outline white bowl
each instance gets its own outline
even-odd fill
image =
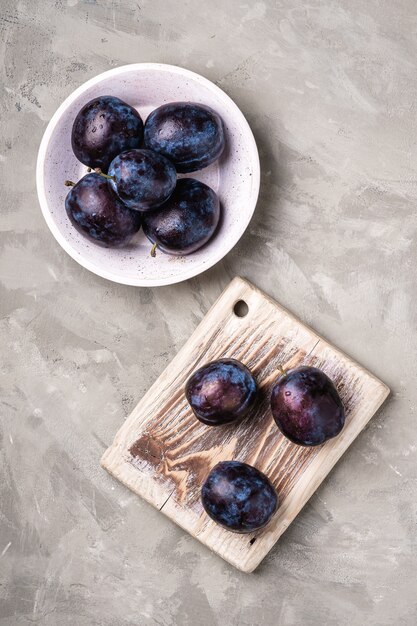
[[[37,189],[42,212],[51,231],[64,250],[81,265],[100,276],[119,283],[138,286],[152,286],[167,285],[188,279],[201,273],[222,259],[242,236],[254,212],[259,190],[260,176],[259,156],[253,135],[245,118],[234,102],[218,87],[202,76],[182,68],[163,64],[141,63],[119,67],[103,73],[88,81],[73,92],[60,106],[48,124],[39,149],[37,165]],[[77,160],[72,152],[70,139],[73,121],[84,103],[100,95],[114,95],[127,102],[138,110],[144,120],[154,108],[171,101],[192,101],[206,104],[219,113],[225,124],[228,145],[219,161],[198,172],[187,174],[208,184],[218,193],[222,207],[221,225],[214,236],[203,248],[186,257],[176,257],[157,252],[155,259],[150,256],[151,244],[141,230],[129,246],[121,249],[103,248],[91,242],[76,231],[69,221],[63,204],[69,189],[63,185],[66,179],[78,180],[87,173],[86,167]]]

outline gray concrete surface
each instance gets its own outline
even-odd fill
[[[86,626],[273,626],[412,626],[417,623],[416,542],[417,492],[416,376],[417,154],[417,10],[414,1],[315,0],[171,2],[165,0],[0,0],[0,24],[2,59],[1,170],[0,329],[1,337],[0,626],[27,624]],[[222,289],[236,273],[247,277],[369,368],[393,388],[393,396],[358,439],[254,575],[238,573],[102,471],[98,465],[100,455],[127,414],[187,338]],[[206,75],[231,95],[246,114],[256,136],[262,159],[262,190],[255,217],[239,245],[214,269],[181,285],[151,290],[117,286],[83,270],[60,249],[45,225],[38,206],[34,174],[37,149],[46,124],[61,101],[83,81],[108,68],[138,60],[179,64]]]

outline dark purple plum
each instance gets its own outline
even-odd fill
[[[167,202],[158,209],[143,216],[143,228],[146,235],[151,242],[155,244],[157,248],[166,253],[181,256],[194,252],[201,247],[211,238],[217,227],[220,216],[220,204],[216,193],[209,187],[200,181],[189,178],[179,179],[173,193]]]
[[[111,177],[110,184],[115,192],[125,205],[132,209],[146,211],[160,206],[170,197],[176,186],[176,171],[174,165],[167,159],[161,155],[146,149],[134,149],[120,154],[111,162],[108,173]]]
[[[196,417],[205,424],[215,426],[229,423],[243,418],[254,405],[257,397],[257,384],[250,370],[240,362],[234,359],[221,359],[207,364],[198,369],[189,379],[186,384],[185,395]]]
[[[110,188],[106,179],[97,173],[90,173],[82,178],[79,182],[72,187],[65,200],[65,206],[68,217],[78,231],[96,243],[110,247],[120,247],[127,244],[140,227],[141,219],[139,213],[128,208],[121,202]]]
[[[138,112],[125,102],[114,96],[100,96],[87,103],[80,111],[76,117],[72,129],[72,148],[75,155],[82,163],[94,169],[99,168],[106,172],[111,161],[121,152],[140,146],[143,138],[143,122]]]
[[[201,496],[203,506],[209,517],[222,526],[231,531],[242,533],[247,533],[255,531],[263,527],[268,523],[278,507],[278,496],[274,487],[265,474],[254,467],[238,461],[225,461],[219,463],[212,469],[202,487]]]
[[[303,366],[283,373],[274,386],[271,397],[271,410],[276,423],[283,434],[294,443],[304,446],[312,446],[319,445],[339,434],[345,424],[345,411],[340,397],[332,381],[324,372],[317,368],[308,366]]]
[[[222,119],[214,110],[207,106],[190,102],[173,102],[159,107],[150,114],[145,123],[144,138],[146,147],[164,155],[174,163],[178,172],[187,173],[204,168],[219,158],[225,147],[225,134]]]

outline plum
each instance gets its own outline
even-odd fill
[[[175,165],[178,172],[187,173],[204,168],[219,158],[225,147],[225,134],[222,119],[214,110],[207,106],[191,102],[173,102],[159,107],[150,114],[145,123],[144,134],[144,139],[146,147],[162,154],[169,158]]]
[[[141,221],[140,214],[127,208],[117,197],[110,188],[106,179],[97,173],[89,173],[71,188],[65,200],[65,209],[70,220],[79,232],[93,241],[104,246],[119,247],[127,244],[140,227]],[[68,181],[67,184],[73,184]]]
[[[175,189],[170,198],[160,208],[146,213],[143,217],[143,229],[145,234],[154,245],[163,252],[174,255],[181,256],[194,252],[201,247],[211,238],[217,227],[220,216],[220,204],[216,193],[209,187],[200,181],[189,178],[183,178],[178,181]]]
[[[125,102],[114,96],[100,96],[88,102],[78,113],[73,124],[71,140],[73,152],[80,161],[93,169],[99,168],[106,172],[111,161],[120,153],[130,149],[139,147],[143,138],[143,122],[138,112]]]
[[[345,424],[345,411],[340,397],[332,381],[324,372],[317,368],[308,366],[302,366],[283,373],[274,385],[271,396],[271,408],[274,419],[281,432],[294,443],[304,446],[312,446],[319,445],[339,434]]]
[[[167,159],[161,155],[146,149],[135,149],[121,153],[111,162],[108,172],[110,179],[110,184],[115,192],[123,202],[129,208],[141,211],[146,211],[158,207],[168,199],[176,187],[176,171],[174,165]]]
[[[225,358],[209,363],[196,370],[186,383],[185,395],[196,417],[205,424],[215,426],[229,423],[243,418],[254,405],[257,397],[257,384],[250,370],[238,360]]]
[[[265,474],[252,466],[238,461],[224,461],[219,463],[212,469],[202,487],[201,496],[202,504],[209,517],[222,526],[231,531],[242,533],[249,533],[264,527],[269,521],[278,508],[278,496],[274,487]]]

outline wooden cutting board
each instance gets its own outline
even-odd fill
[[[215,303],[184,346],[138,404],[118,432],[113,443],[101,458],[102,467],[234,566],[245,572],[252,572],[286,529],[341,456],[375,413],[389,393],[388,387],[321,337],[266,295],[242,278],[235,278]],[[287,369],[301,364],[314,365],[324,370],[336,384],[346,409],[346,424],[340,435],[319,447],[307,448],[293,444],[283,437],[273,421],[269,407],[269,395],[280,365]],[[242,535],[224,530],[207,517],[200,502],[200,487],[211,469],[219,460],[241,460],[257,467],[271,479],[279,494],[280,507],[270,523],[264,530]],[[255,412],[238,424],[219,427],[205,426],[195,418],[184,396],[184,386],[191,373],[203,364],[221,357],[233,357],[247,365],[257,378],[261,397]],[[244,318],[236,315],[238,301],[246,302],[248,310]]]

